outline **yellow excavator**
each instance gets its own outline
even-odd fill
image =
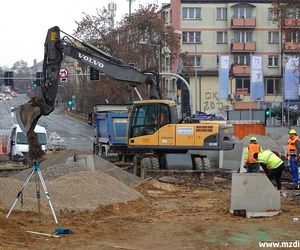
[[[54,106],[59,80],[59,72],[61,67],[61,63],[65,55],[69,56],[88,65],[93,68],[98,70],[114,79],[135,85],[144,84],[149,85],[149,100],[143,100],[137,101],[130,107],[128,117],[128,150],[136,153],[135,161],[136,165],[142,165],[142,172],[147,168],[157,168],[162,169],[167,168],[166,159],[166,154],[185,154],[190,150],[230,150],[234,148],[233,133],[233,127],[225,121],[201,121],[190,118],[183,121],[179,120],[178,110],[175,102],[167,100],[162,100],[160,93],[159,82],[159,72],[147,71],[140,71],[131,64],[127,64],[118,59],[114,58],[98,48],[86,42],[77,39],[63,32],[56,26],[49,29],[47,35],[45,43],[45,52],[43,64],[43,80],[41,86],[41,96],[32,97],[30,101],[17,108],[17,120],[24,133],[26,133],[28,137],[32,137],[33,131],[38,120],[42,115],[47,116],[54,110]],[[32,151],[38,152],[38,143],[33,138],[32,142],[29,141]],[[32,153],[32,160],[39,157],[39,153]],[[146,159],[151,159],[152,164],[146,164]],[[193,162],[197,156],[193,155]],[[61,33],[65,34],[61,39]]]

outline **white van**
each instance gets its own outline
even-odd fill
[[[26,134],[24,134],[18,124],[14,124],[11,129],[10,134],[10,157],[12,160],[25,159],[27,156],[29,149],[29,147]],[[37,135],[38,139],[39,142],[42,147],[42,150],[46,151],[47,137],[47,133],[45,127],[40,126],[36,124],[35,130],[34,130]]]

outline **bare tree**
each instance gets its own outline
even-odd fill
[[[120,21],[119,26],[113,29],[110,25],[111,14],[104,8],[101,10],[97,10],[97,15],[92,16],[85,13],[83,19],[77,23],[78,26],[74,34],[82,39],[87,40],[97,47],[113,56],[122,60],[126,63],[132,63],[141,70],[152,69],[156,70],[161,66],[164,71],[163,65],[159,65],[163,58],[168,57],[172,63],[178,56],[180,47],[180,37],[174,32],[174,28],[165,24],[159,13],[156,5],[149,5],[145,7],[141,7],[136,12]],[[93,84],[93,88],[85,87],[85,91],[80,91],[81,95],[80,99],[83,106],[88,106],[90,108],[96,103],[105,103],[107,99],[111,103],[126,103],[137,98],[130,84],[119,83],[108,77],[101,77],[100,81],[96,86],[92,83],[88,83],[89,86]],[[146,95],[146,89],[139,85],[139,89],[145,97]]]
[[[273,16],[275,21],[279,24],[281,30],[284,36],[284,45],[283,50],[292,53],[299,53],[300,49],[300,0],[274,0],[273,4],[274,10]]]

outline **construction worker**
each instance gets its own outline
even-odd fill
[[[297,135],[297,134],[296,130],[292,129],[289,131],[289,135],[290,137],[288,141],[287,152],[287,157],[289,160],[291,173],[292,179],[291,178],[292,183],[298,183],[299,179],[298,168],[299,157],[300,151],[300,143],[299,138]]]
[[[270,181],[274,178],[275,178],[278,190],[281,190],[281,178],[282,172],[284,168],[284,162],[275,153],[270,150],[265,150],[265,151],[258,153],[254,153],[253,157],[258,161],[264,170]]]
[[[244,154],[244,166],[247,170],[247,173],[259,173],[260,169],[260,166],[258,161],[253,157],[254,153],[259,153],[263,151],[261,147],[257,142],[257,141],[256,137],[251,137],[250,140],[250,142]]]

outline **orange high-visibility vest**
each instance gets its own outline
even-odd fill
[[[258,161],[253,157],[254,153],[258,153],[260,152],[260,148],[259,144],[250,143],[248,146],[248,163],[255,163]]]
[[[294,138],[293,139],[289,138],[288,142],[287,155],[289,156],[293,156],[297,155],[296,141],[300,139],[299,138],[298,136],[294,136]]]

